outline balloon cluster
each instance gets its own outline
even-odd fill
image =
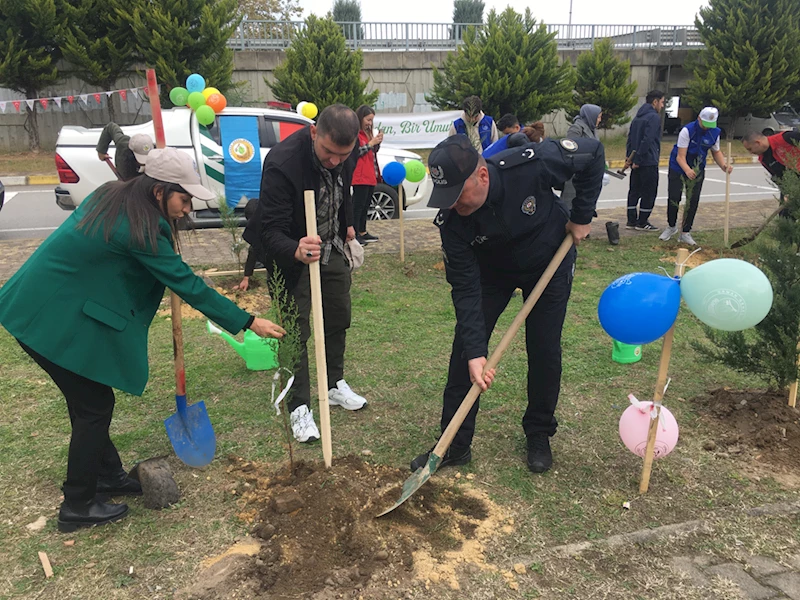
[[[315,104],[311,102],[302,101],[297,104],[296,109],[295,109],[297,113],[310,119],[314,119],[318,113],[318,108]]]
[[[426,169],[423,163],[418,160],[410,160],[405,163],[401,163],[397,161],[393,161],[389,163],[383,168],[382,175],[384,183],[392,187],[399,186],[405,179],[413,183],[417,183],[423,180],[426,174]]]
[[[189,106],[195,113],[198,123],[205,126],[209,125],[214,122],[216,114],[220,113],[227,105],[227,101],[223,94],[215,87],[206,87],[206,82],[202,76],[196,73],[189,76],[186,81],[186,87],[175,87],[170,92],[170,100],[177,106]]]

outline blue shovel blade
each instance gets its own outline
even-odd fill
[[[214,458],[216,447],[215,433],[203,401],[187,406],[184,398],[181,404],[181,398],[176,398],[178,405],[178,411],[164,421],[169,439],[178,458],[189,466],[197,468],[208,465]]]

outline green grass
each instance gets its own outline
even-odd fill
[[[43,151],[38,153],[24,152],[0,153],[0,173],[4,176],[10,176],[36,174],[41,174],[56,175],[55,154],[53,151]]]
[[[481,399],[472,464],[465,468],[518,521],[515,535],[498,537],[491,556],[531,555],[542,548],[703,517],[710,513],[784,499],[786,492],[771,479],[752,480],[737,476],[734,462],[717,460],[701,448],[708,427],[689,400],[715,386],[756,387],[762,383],[717,365],[700,363],[689,341],[703,337],[698,321],[684,308],[678,319],[670,372],[672,383],[665,401],[681,425],[681,440],[673,454],[655,464],[649,495],[637,494],[641,460],[627,451],[617,437],[617,422],[631,392],[643,400],[652,396],[661,344],[646,345],[642,362],[623,366],[610,361],[611,343],[596,321],[597,299],[607,284],[626,272],[672,268],[652,251],[652,239],[630,238],[612,253],[601,239],[582,244],[563,339],[564,369],[557,436],[553,439],[556,467],[544,476],[532,476],[525,467],[521,419],[525,405],[525,358],[523,336],[519,335],[500,364],[495,386]],[[64,474],[69,428],[64,400],[50,380],[23,353],[5,330],[0,332],[0,535],[5,543],[0,558],[0,598],[121,598],[164,597],[191,579],[199,561],[225,547],[246,528],[235,516],[240,507],[230,489],[236,482],[226,471],[228,454],[278,465],[285,460],[281,423],[269,401],[270,375],[247,371],[242,360],[221,339],[205,334],[203,321],[184,320],[188,399],[206,402],[218,439],[218,460],[198,472],[173,463],[184,498],[179,505],[160,512],[146,510],[137,499],[131,502],[132,515],[119,525],[65,536],[56,533],[54,518]],[[409,256],[407,274],[394,257],[373,255],[353,277],[353,325],[348,335],[346,380],[371,403],[362,413],[331,410],[334,457],[370,449],[376,461],[401,467],[435,441],[455,318],[444,273],[432,267],[441,259],[436,253]],[[126,465],[148,457],[172,454],[162,421],[175,410],[170,321],[158,316],[151,328],[149,385],[141,398],[118,393],[112,434]],[[499,323],[492,342],[497,342],[522,304],[516,297]],[[48,551],[57,577],[44,581],[36,551]],[[44,532],[29,533],[24,526],[44,514],[50,520]],[[699,233],[696,238],[708,247],[720,247],[720,234]],[[322,459],[317,444],[297,449],[300,458]],[[620,509],[626,499],[634,503],[631,511]],[[76,539],[75,547],[63,547],[64,539]]]

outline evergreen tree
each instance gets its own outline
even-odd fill
[[[293,19],[302,15],[303,10],[299,3],[299,0],[238,0],[238,14],[244,18],[253,20],[288,21]]]
[[[439,109],[459,109],[464,98],[473,94],[480,97],[486,114],[498,116],[507,113],[515,114],[522,121],[535,120],[552,111],[570,105],[575,77],[574,70],[568,61],[559,66],[555,34],[548,34],[544,24],[537,25],[528,8],[524,16],[508,8],[499,15],[493,10],[489,13],[487,23],[481,30],[468,29],[459,48],[448,55],[440,69],[433,67],[434,86],[428,100]]]
[[[169,89],[176,86],[184,86],[187,76],[196,72],[204,77],[207,86],[214,86],[223,93],[232,88],[233,52],[226,44],[240,23],[237,0],[161,0],[157,3],[150,0],[131,0],[128,9],[118,14],[131,25],[137,48],[137,56],[149,67],[155,68],[160,83],[166,84],[162,87],[161,103],[169,105],[168,96]]]
[[[332,9],[332,17],[335,22],[340,23],[346,23],[346,25],[341,25],[344,35],[347,40],[358,39],[363,39],[363,29],[360,24],[362,18],[360,0],[335,0]]]
[[[22,94],[29,99],[39,97],[41,91],[54,84],[59,78],[56,62],[61,58],[59,42],[63,33],[63,19],[57,14],[55,0],[0,0],[0,86],[9,88]],[[38,102],[32,109],[25,104],[26,116],[25,128],[28,133],[30,150],[39,152],[40,144],[37,115]]]
[[[132,30],[128,21],[119,16],[118,12],[128,3],[123,0],[75,0],[62,3],[66,23],[64,41],[61,48],[65,59],[75,67],[78,78],[102,90],[111,90],[119,78],[132,68],[135,61],[135,42]],[[113,103],[110,97],[108,104],[110,120],[116,122],[116,117]]]
[[[693,79],[687,88],[687,96],[692,106],[697,110],[706,105],[714,105],[724,115],[733,119],[751,112],[755,114],[772,112],[783,104],[800,79],[800,2],[796,0],[709,0],[709,7],[701,7],[695,22],[705,47],[693,66]],[[729,138],[733,137],[734,131],[727,131]]]
[[[775,389],[782,389],[798,378],[797,359],[797,345],[800,338],[800,173],[788,170],[778,184],[786,204],[785,217],[778,218],[776,223],[764,231],[759,238],[758,266],[764,271],[772,284],[774,297],[772,308],[764,320],[751,331],[728,333],[705,328],[710,344],[695,344],[704,354],[737,370],[765,378]]]
[[[485,8],[485,4],[483,0],[454,0],[453,17],[453,26],[451,30],[451,39],[462,39],[467,28],[456,27],[456,25],[463,24],[483,24],[483,13]]]
[[[578,56],[576,69],[577,81],[575,87],[575,106],[566,111],[571,118],[578,114],[580,106],[584,104],[594,104],[602,107],[603,115],[599,128],[606,129],[629,122],[631,118],[627,113],[636,103],[637,82],[630,82],[630,62],[621,60],[614,56],[611,39],[605,39],[595,44],[593,52],[583,52]]]
[[[342,103],[354,109],[362,104],[373,105],[377,100],[378,90],[365,94],[368,80],[361,80],[363,57],[361,51],[349,51],[346,47],[345,39],[341,29],[330,17],[322,18],[312,15],[306,19],[306,27],[296,35],[286,53],[285,61],[274,70],[274,82],[265,81],[279,100],[295,105],[301,101],[314,102],[320,110],[334,103]]]

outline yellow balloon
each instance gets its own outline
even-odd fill
[[[206,100],[207,100],[209,96],[216,93],[218,94],[220,93],[218,89],[213,87],[207,87],[203,89],[202,93]]]
[[[318,113],[318,108],[315,104],[310,102],[306,102],[302,108],[302,115],[310,119],[314,119]]]

